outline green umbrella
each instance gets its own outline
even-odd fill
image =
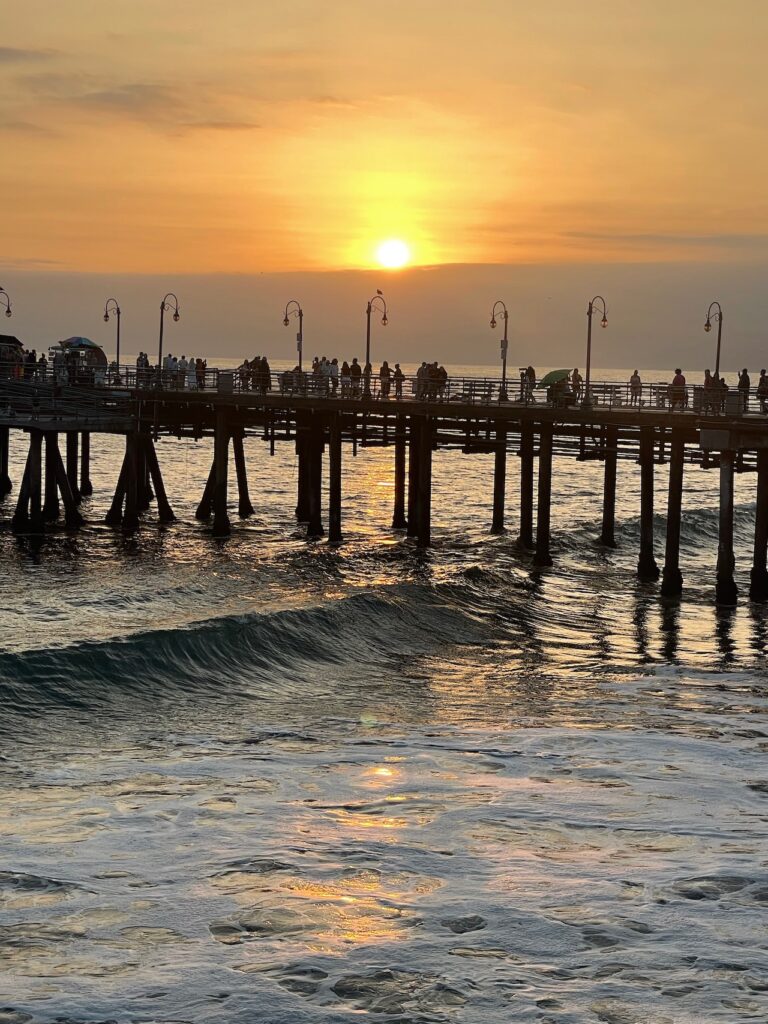
[[[556,370],[553,370],[548,373],[540,380],[536,386],[537,388],[546,388],[570,377],[571,370],[567,369],[560,369]]]

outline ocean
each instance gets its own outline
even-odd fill
[[[77,534],[53,530],[38,549],[9,531],[14,495],[5,500],[0,539],[0,1024],[339,1024],[367,1018],[382,1024],[684,1024],[768,1021],[768,766],[767,610],[747,602],[754,516],[754,473],[736,477],[737,610],[714,609],[718,473],[686,465],[681,557],[685,591],[679,604],[662,604],[657,585],[638,582],[639,466],[619,462],[616,551],[598,546],[603,466],[554,458],[551,568],[537,571],[516,544],[518,464],[509,458],[507,534],[490,535],[493,457],[440,450],[433,459],[432,549],[420,550],[391,528],[393,448],[344,450],[344,545],[306,542],[295,525],[297,460],[292,445],[245,439],[254,516],[240,522],[233,501],[231,538],[216,541],[194,515],[210,466],[212,442],[162,438],[156,447],[177,522],[159,527],[152,509],[131,538],[103,525],[122,455],[121,439],[92,436],[93,497],[82,503],[87,526]],[[662,566],[667,467],[656,467],[657,559]],[[20,480],[24,442],[13,437],[11,478]],[[594,372],[594,379],[627,379],[632,370]],[[489,368],[462,367],[458,374],[489,374]]]

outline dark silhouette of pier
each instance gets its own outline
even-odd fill
[[[520,459],[516,517],[519,541],[539,567],[552,565],[550,518],[557,491],[553,455],[603,462],[604,478],[601,509],[596,508],[597,541],[615,547],[616,482],[621,461],[640,463],[640,534],[637,573],[642,580],[661,580],[661,594],[673,598],[683,591],[680,538],[686,466],[695,465],[719,473],[719,534],[715,580],[716,601],[727,606],[738,601],[734,573],[734,474],[755,472],[756,512],[749,598],[758,602],[768,600],[768,421],[739,396],[712,403],[695,388],[687,388],[683,405],[670,408],[666,385],[644,385],[640,396],[615,383],[591,382],[589,406],[556,393],[502,391],[499,380],[488,378],[452,378],[440,389],[426,389],[409,377],[401,399],[380,394],[378,380],[363,381],[355,393],[342,395],[326,381],[292,373],[273,374],[254,388],[234,371],[208,370],[202,389],[157,376],[138,377],[130,367],[102,385],[62,385],[50,379],[26,381],[0,376],[0,495],[9,496],[9,432],[15,430],[28,434],[28,453],[11,523],[16,532],[38,537],[63,515],[67,530],[82,526],[81,497],[90,494],[90,449],[94,434],[124,435],[125,451],[106,522],[129,533],[139,527],[141,514],[155,501],[160,523],[175,519],[154,444],[160,435],[213,441],[210,471],[196,514],[218,538],[230,534],[228,493],[232,452],[240,517],[253,513],[243,441],[246,435],[258,435],[273,455],[278,444],[294,445],[298,460],[296,515],[310,540],[325,537],[334,545],[343,541],[342,460],[360,447],[392,447],[394,490],[392,525],[422,546],[430,545],[432,517],[432,462],[444,448],[487,454],[494,462],[491,532],[504,532],[508,509],[507,463],[510,456]],[[669,465],[668,500],[663,567],[659,569],[654,531],[654,477],[657,465]],[[328,472],[328,507],[323,509],[323,472]]]

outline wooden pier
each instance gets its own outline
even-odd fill
[[[756,511],[749,598],[761,602],[768,599],[768,420],[754,407],[750,413],[732,401],[727,409],[706,407],[700,400],[673,411],[652,392],[634,401],[616,384],[592,384],[590,408],[525,392],[501,402],[498,382],[458,380],[430,393],[409,380],[402,399],[380,396],[375,381],[344,397],[328,384],[304,380],[300,386],[286,386],[286,374],[278,374],[255,390],[241,384],[234,372],[209,371],[204,388],[191,390],[167,382],[129,381],[127,371],[115,383],[98,386],[64,386],[48,380],[22,381],[0,377],[0,497],[7,499],[14,485],[16,497],[11,523],[14,531],[38,538],[63,516],[66,530],[82,526],[81,500],[91,493],[90,454],[93,435],[110,434],[125,437],[125,448],[106,522],[129,533],[139,527],[141,514],[155,501],[160,523],[175,519],[154,444],[161,435],[212,442],[210,471],[196,514],[220,538],[232,530],[229,517],[230,451],[233,457],[240,518],[253,513],[243,439],[257,434],[273,455],[278,444],[294,445],[298,460],[296,515],[310,540],[325,537],[331,545],[343,542],[342,461],[359,447],[391,447],[394,484],[392,525],[423,547],[430,545],[432,516],[432,463],[446,447],[493,457],[494,472],[490,532],[503,533],[512,507],[520,546],[531,551],[534,566],[552,566],[551,507],[557,500],[557,480],[552,480],[554,455],[604,463],[602,509],[596,512],[595,540],[614,548],[616,488],[621,461],[640,463],[640,538],[636,574],[645,581],[661,579],[660,592],[666,598],[678,598],[684,586],[680,544],[686,466],[695,465],[719,473],[719,518],[717,559],[713,569],[716,603],[732,607],[738,598],[734,575],[734,474],[754,472]],[[654,478],[658,465],[668,466],[668,501],[663,567],[656,562],[662,544],[654,535]],[[12,483],[9,474],[9,431],[25,432],[29,450],[22,478]],[[519,493],[507,494],[507,463],[510,456],[520,459]],[[323,471],[328,473],[328,506],[323,509]]]

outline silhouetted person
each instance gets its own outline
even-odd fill
[[[744,368],[739,375],[738,384],[738,388],[741,399],[741,407],[744,412],[748,411],[749,397],[749,393],[751,385],[750,377],[746,368]]]

